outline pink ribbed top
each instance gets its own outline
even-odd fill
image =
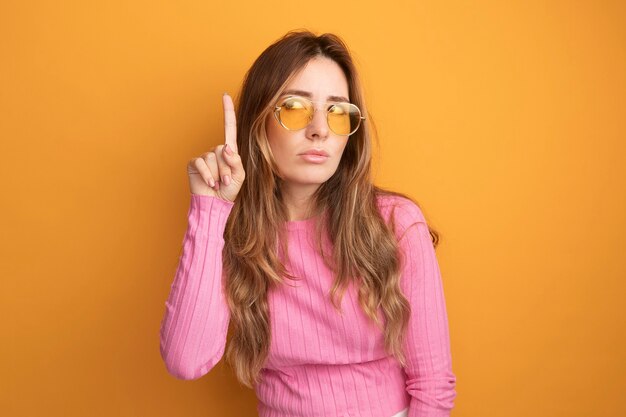
[[[413,307],[403,349],[407,358],[407,367],[403,369],[396,359],[385,352],[383,334],[371,323],[358,304],[357,288],[350,284],[341,302],[342,315],[333,307],[328,297],[334,276],[316,252],[313,239],[315,218],[287,223],[289,253],[284,266],[300,278],[268,293],[271,325],[271,346],[259,383],[255,388],[259,417],[389,417],[408,407],[408,417],[449,417],[455,396],[456,377],[452,371],[447,316],[441,275],[424,216],[412,201],[397,196],[380,196],[377,205],[387,222],[395,204],[396,232],[404,258],[400,287]],[[218,198],[191,194],[187,229],[182,242],[183,249],[167,301],[160,331],[160,352],[168,371],[177,378],[189,380],[199,378],[209,372],[223,356],[230,316],[221,282],[225,223],[234,204]]]

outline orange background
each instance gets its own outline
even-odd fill
[[[376,183],[414,196],[443,237],[438,253],[447,299],[457,396],[453,416],[626,416],[625,322],[626,140],[626,8],[622,1],[441,1],[267,2],[44,1],[0,3],[0,110],[2,214],[0,313],[2,317],[0,416],[255,416],[255,392],[241,387],[223,362],[202,379],[185,383],[168,375],[159,355],[158,330],[181,246],[189,200],[185,163],[223,140],[221,94],[236,94],[246,70],[266,46],[290,29],[305,27],[318,33],[335,32],[346,40],[362,73],[369,106],[381,137],[375,153]]]

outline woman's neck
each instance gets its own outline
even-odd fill
[[[313,202],[312,196],[319,186],[319,184],[310,184],[310,185],[294,187],[282,187],[282,192],[283,202],[288,210],[289,221],[294,221],[305,220],[315,215],[310,211],[314,208],[310,206]]]

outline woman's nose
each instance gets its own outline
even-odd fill
[[[329,132],[329,129],[327,121],[326,113],[323,108],[318,108],[314,113],[311,121],[307,129],[307,136],[316,136],[324,138],[328,136]]]

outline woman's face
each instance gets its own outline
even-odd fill
[[[288,188],[301,187],[315,189],[330,178],[335,173],[348,140],[350,136],[340,136],[331,131],[327,123],[324,102],[329,101],[349,101],[347,80],[343,71],[335,61],[325,57],[315,57],[309,61],[287,86],[281,97],[291,94],[303,96],[315,102],[316,111],[310,125],[298,131],[289,131],[282,127],[271,112],[266,121],[266,131],[271,149],[285,184]],[[318,161],[302,154],[311,150],[325,151],[329,156]]]

